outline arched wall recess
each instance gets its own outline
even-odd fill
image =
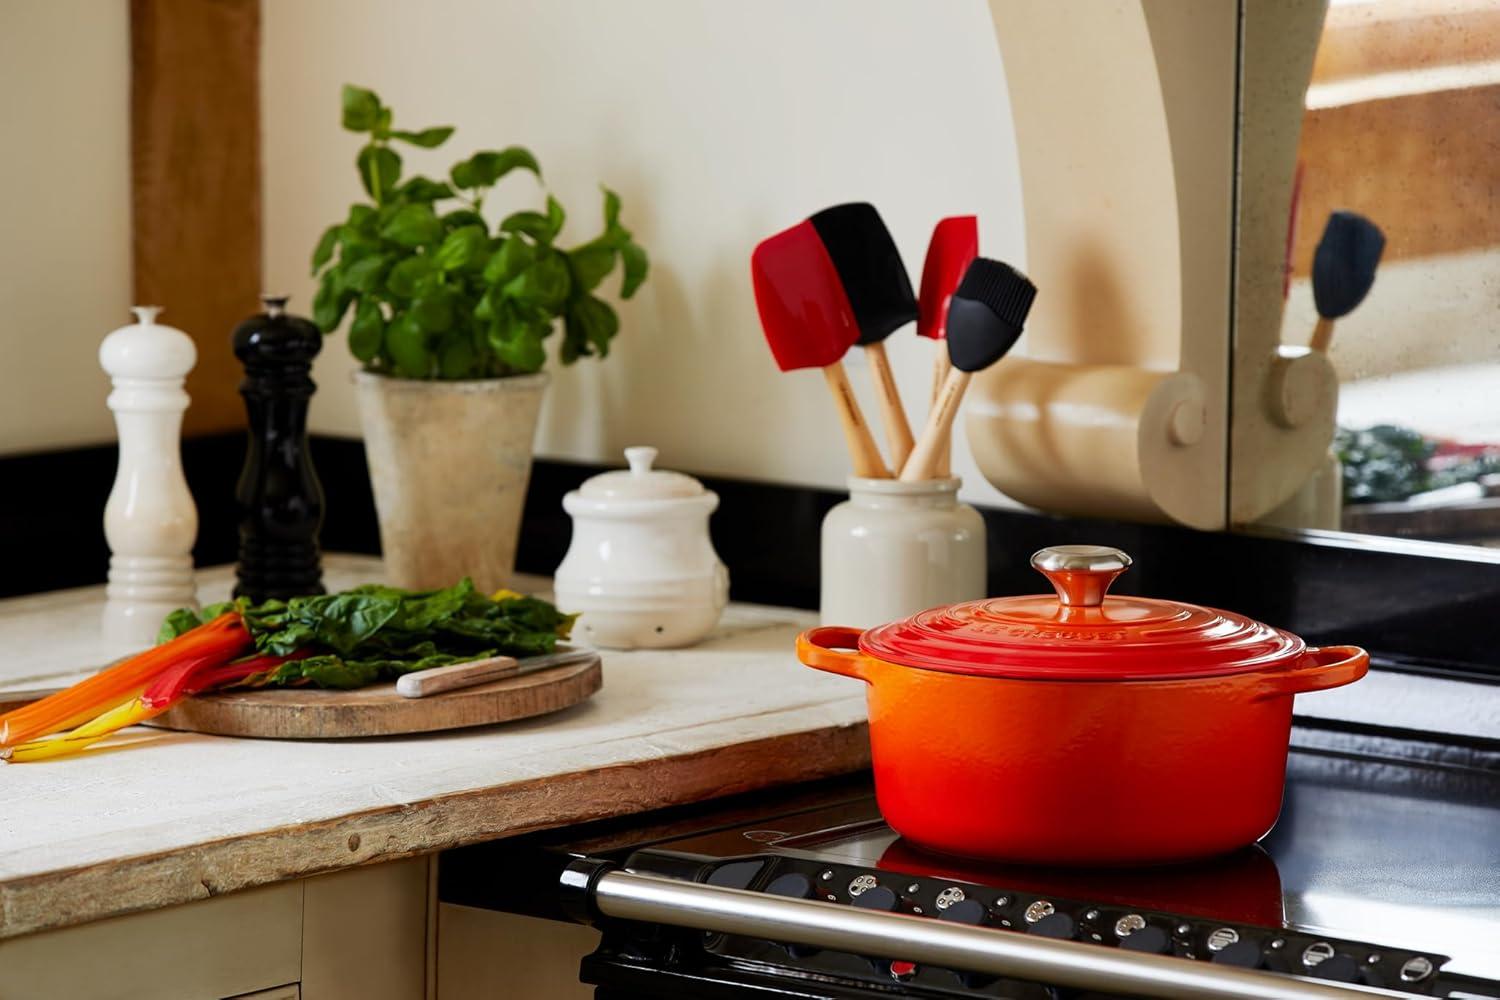
[[[1019,148],[1026,219],[1027,269],[1040,292],[1028,326],[1025,356],[1008,358],[975,380],[968,418],[969,440],[980,468],[999,489],[1025,504],[1070,514],[1176,521],[1200,528],[1223,528],[1230,520],[1230,363],[1235,230],[1236,102],[1240,52],[1240,4],[1191,0],[1116,0],[1110,3],[1060,4],[1046,0],[989,0],[1005,66]],[[1280,248],[1274,258],[1279,322]]]

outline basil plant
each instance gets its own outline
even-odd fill
[[[619,263],[621,270],[620,298],[629,300],[648,275],[648,256],[620,221],[620,198],[604,188],[602,234],[567,251],[555,244],[565,219],[564,207],[549,194],[544,211],[517,211],[492,228],[480,213],[487,194],[505,176],[518,170],[542,177],[536,157],[520,146],[477,153],[453,165],[446,180],[402,175],[402,160],[393,142],[429,149],[444,145],[455,129],[445,126],[409,131],[393,129],[393,114],[370,89],[343,87],[342,127],[368,137],[355,162],[369,201],[352,204],[346,218],[325,230],[312,256],[313,273],[319,280],[312,318],[326,334],[334,331],[352,309],[348,338],[351,351],[368,371],[408,378],[477,379],[537,372],[546,362],[544,343],[561,317],[563,333],[558,355],[565,365],[589,355],[605,356],[620,324],[614,309],[595,293]]]

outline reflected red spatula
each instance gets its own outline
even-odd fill
[[[762,327],[776,362],[782,371],[806,368],[821,368],[833,394],[856,475],[871,478],[890,478],[891,472],[886,467],[858,405],[842,363],[843,356],[859,337],[859,327],[832,260],[812,223],[804,221],[759,243],[752,255],[752,280]]]
[[[933,229],[924,263],[919,296],[918,335],[937,340],[945,339],[950,300],[969,264],[978,254],[978,236],[977,217],[970,215],[943,218]],[[945,344],[934,353],[931,404],[936,405],[940,390],[951,366]],[[938,445],[939,456],[933,471],[939,479],[950,473],[951,443],[946,439]]]

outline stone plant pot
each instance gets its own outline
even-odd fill
[[[548,378],[545,373],[494,379],[451,381],[407,380],[356,371],[354,377],[379,525],[387,579],[395,586],[417,589],[445,587],[468,575],[485,594],[507,585],[512,574],[519,527],[529,478],[538,413]]]

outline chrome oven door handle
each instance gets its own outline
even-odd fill
[[[947,923],[919,916],[872,911],[823,901],[795,899],[613,869],[596,877],[591,895],[598,912],[609,917],[727,933],[862,954],[875,955],[1053,985],[1152,997],[1255,1000],[1285,1000],[1289,998],[1344,1000],[1365,996],[1411,997],[1406,993],[1208,964],[1183,958],[1136,953],[1084,943]]]

